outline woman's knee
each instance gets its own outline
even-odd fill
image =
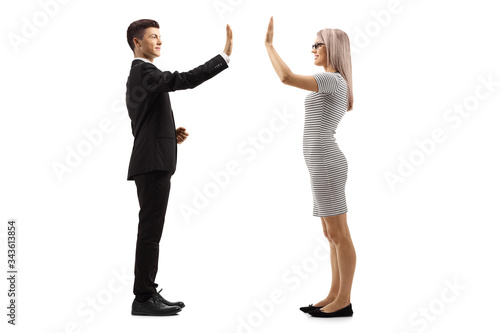
[[[322,218],[325,225],[325,229],[327,233],[327,238],[336,245],[342,244],[350,241],[350,235],[349,235],[345,213],[339,215],[326,217]]]
[[[323,219],[322,217],[321,219],[322,223],[322,227],[324,235],[331,244],[332,241],[330,237],[328,232],[326,223]]]
[[[344,244],[350,241],[349,235],[343,230],[333,228],[329,228],[331,229],[328,229],[328,234],[327,238],[329,238],[330,242],[334,243],[335,245],[339,245]]]

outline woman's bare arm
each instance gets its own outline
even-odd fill
[[[278,54],[274,48],[272,43],[273,41],[273,33],[274,28],[273,21],[273,17],[271,17],[268,28],[265,41],[265,45],[269,56],[273,66],[275,70],[281,81],[285,84],[296,87],[298,88],[316,92],[318,91],[318,87],[316,79],[311,75],[302,75],[294,74]]]

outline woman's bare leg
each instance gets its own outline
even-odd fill
[[[318,307],[322,307],[333,302],[338,294],[340,286],[340,279],[337,258],[337,254],[335,245],[328,236],[327,229],[325,222],[321,216],[322,227],[323,227],[324,236],[328,239],[330,247],[330,257],[332,276],[331,288],[327,296],[324,300],[320,301],[312,305]]]
[[[338,215],[323,217],[323,221],[325,221],[326,229],[328,237],[335,245],[337,256],[337,262],[340,278],[340,286],[337,294],[335,300],[322,308],[321,311],[326,312],[334,312],[350,304],[350,297],[356,262],[356,253],[352,241],[347,223],[346,213]]]

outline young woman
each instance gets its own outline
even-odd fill
[[[311,187],[313,195],[313,216],[320,217],[324,234],[330,243],[330,256],[332,272],[332,282],[330,291],[324,300],[299,309],[315,317],[337,317],[352,316],[353,312],[350,300],[351,287],[356,263],[356,254],[350,235],[346,218],[347,208],[345,196],[345,185],[347,177],[347,162],[335,139],[335,133],[338,123],[347,111],[352,110],[353,101],[351,64],[349,39],[346,33],[338,29],[324,29],[319,31],[311,52],[314,54],[314,64],[323,67],[325,71],[309,76],[294,74],[277,53],[273,46],[273,17],[271,17],[265,41],[266,48],[272,64],[282,83],[310,91],[305,100],[305,122],[303,138],[303,151],[306,164],[310,174]]]

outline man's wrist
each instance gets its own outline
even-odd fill
[[[228,55],[224,52],[221,52],[220,54],[225,60],[227,64],[229,63],[230,59]]]

